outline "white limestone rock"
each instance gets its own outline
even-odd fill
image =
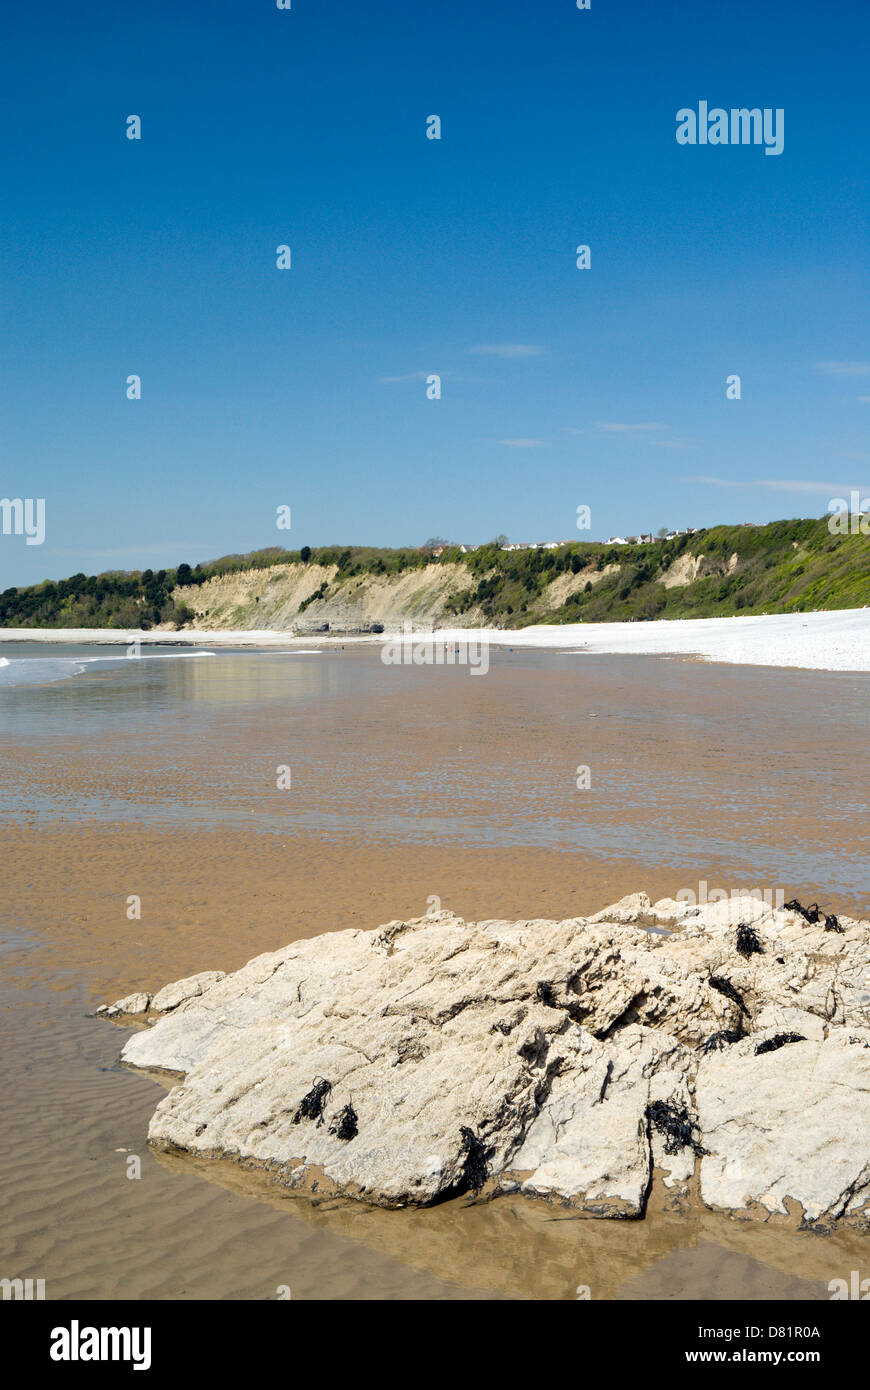
[[[654,905],[640,893],[588,919],[466,922],[447,911],[372,931],[340,930],[259,957],[227,977],[213,971],[158,992],[151,1006],[173,1010],[127,1041],[122,1057],[133,1066],[181,1072],[184,1080],[158,1104],[148,1132],[152,1144],[268,1165],[289,1185],[316,1182],[388,1207],[427,1202],[461,1191],[522,1190],[593,1215],[642,1216],[654,1171],[675,1191],[686,1191],[699,1157],[702,1199],[715,1208],[764,1215],[798,1209],[808,1222],[870,1221],[870,923],[844,920],[841,934],[746,897],[676,913],[673,899]],[[746,956],[737,951],[736,923],[751,921],[763,950]],[[757,1055],[758,1044],[791,1032],[803,1038]],[[667,919],[676,924],[673,933],[646,929]]]
[[[108,1005],[100,1005],[96,1010],[96,1015],[102,1017],[115,1018],[122,1015],[129,1015],[133,1016],[146,1013],[149,1007],[151,996],[143,991],[131,994]]]
[[[701,1194],[708,1206],[741,1211],[755,1203],[770,1213],[788,1214],[788,1202],[799,1205],[807,1221],[828,1226],[845,1217],[866,1216],[870,1193],[870,1049],[835,1034],[825,1039],[796,1042],[760,1056],[742,1051],[704,1058],[699,1066],[696,1090],[699,1124],[708,1153],[701,1161]]]
[[[148,1011],[152,996],[144,992],[139,992],[127,996],[117,1001],[110,1007],[114,1012],[133,1016],[143,1014]]]
[[[154,996],[151,1002],[152,1008],[158,1012],[170,1012],[191,998],[199,997],[215,983],[225,977],[225,972],[217,971],[205,971],[165,986]]]

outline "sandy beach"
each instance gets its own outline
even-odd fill
[[[708,1297],[824,1297],[825,1281],[854,1256],[851,1235],[824,1242],[771,1230],[758,1237],[713,1216],[678,1221],[665,1211],[603,1233],[592,1223],[556,1223],[526,1200],[478,1208],[452,1204],[425,1214],[363,1213],[344,1202],[327,1209],[273,1191],[227,1165],[168,1163],[143,1145],[155,1085],[116,1066],[125,1031],[84,1017],[100,1002],[207,968],[227,970],[300,937],[420,915],[434,900],[468,918],[563,918],[642,889],[654,898],[719,886],[768,888],[857,914],[867,910],[864,776],[855,748],[867,744],[867,702],[861,673],[789,670],[629,655],[590,655],[566,662],[566,652],[495,647],[486,679],[474,680],[460,667],[387,667],[371,643],[306,656],[284,640],[275,650],[223,650],[208,659],[96,663],[71,677],[5,691],[3,854],[4,1046],[32,1061],[10,1088],[3,1168],[5,1239],[17,1265],[48,1271],[58,1296],[267,1297],[278,1283],[292,1282],[300,1297],[573,1297],[578,1262],[605,1297]],[[98,1233],[122,1218],[137,1255],[117,1265]],[[171,1236],[192,1221],[220,1226],[224,1254]],[[125,1150],[142,1156],[144,1181],[130,1184],[122,1175]],[[292,790],[276,790],[277,766],[292,766]],[[591,768],[591,788],[576,786],[580,764]],[[41,1095],[39,1123],[31,1117],[34,1080]],[[60,1147],[47,1139],[60,1125],[68,1137]],[[130,895],[140,899],[140,917],[128,917]],[[256,1239],[257,1260],[240,1254]]]
[[[846,610],[742,617],[654,621],[639,623],[599,623],[532,626],[516,630],[440,628],[432,635],[442,642],[478,642],[484,638],[489,645],[606,654],[665,655],[695,657],[714,662],[823,670],[870,671],[870,609]],[[264,629],[203,630],[191,628],[176,632],[158,629],[133,634],[107,629],[7,629],[0,629],[0,642],[75,643],[126,645],[134,635],[144,647],[168,642],[218,648],[247,646],[306,650],[351,643],[379,646],[402,633],[388,630],[381,636],[338,637],[325,640]]]

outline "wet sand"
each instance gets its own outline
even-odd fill
[[[0,1143],[0,1274],[47,1278],[50,1297],[273,1297],[280,1283],[302,1298],[573,1298],[582,1283],[597,1297],[827,1298],[827,1281],[868,1265],[867,1240],[852,1233],[823,1238],[696,1213],[683,1216],[654,1211],[641,1223],[578,1221],[526,1200],[450,1204],[427,1213],[388,1213],[281,1194],[227,1163],[208,1165],[154,1157],[143,1140],[159,1088],[115,1065],[125,1033],[84,1016],[94,1003],[208,968],[229,969],[297,937],[424,914],[432,896],[467,917],[561,917],[585,913],[638,888],[656,897],[699,886],[779,888],[839,911],[867,913],[866,774],[859,754],[870,731],[866,678],[859,675],[773,672],[629,657],[497,656],[486,679],[461,670],[385,668],[373,653],[357,652],[290,669],[276,656],[220,657],[156,673],[96,672],[23,696],[7,710],[3,742],[3,981],[0,998],[7,1118]],[[121,1148],[142,1156],[142,1179],[127,1180]],[[276,790],[277,766],[292,767],[292,789]],[[591,768],[592,789],[575,787],[580,763]],[[141,898],[141,920],[127,918],[127,899]]]
[[[467,851],[436,847],[345,844],[311,834],[289,838],[266,833],[136,831],[127,829],[2,831],[6,883],[3,893],[13,919],[30,922],[35,894],[48,888],[49,912],[39,931],[55,970],[72,969],[85,984],[91,1004],[101,1003],[140,988],[150,989],[205,968],[236,969],[257,954],[277,949],[292,940],[347,927],[371,929],[393,919],[424,915],[431,894],[468,919],[542,917],[558,919],[591,911],[622,894],[624,885],[637,883],[658,897],[671,890],[674,877],[624,861],[589,865],[580,877],[572,855],[555,851]],[[142,920],[126,919],[128,892],[142,899]]]

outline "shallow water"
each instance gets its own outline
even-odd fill
[[[38,687],[83,674],[92,666],[117,665],[120,661],[135,660],[199,659],[212,657],[213,653],[203,650],[181,652],[169,649],[165,651],[155,647],[135,657],[128,650],[126,645],[104,647],[99,655],[94,655],[94,648],[78,644],[53,644],[46,655],[34,655],[33,644],[21,643],[5,643],[3,649],[6,654],[0,657],[0,690],[11,687]]]
[[[699,887],[759,887],[814,897],[831,909],[866,914],[868,902],[866,786],[870,677],[733,667],[648,658],[495,651],[486,678],[459,668],[385,667],[369,648],[306,654],[235,650],[201,658],[83,661],[106,650],[5,648],[5,659],[35,661],[27,682],[0,689],[2,928],[0,935],[0,1043],[4,1073],[4,1123],[0,1137],[0,1276],[46,1278],[50,1297],[272,1298],[283,1284],[298,1298],[575,1298],[579,1284],[602,1298],[827,1298],[827,1282],[870,1264],[867,1239],[849,1232],[827,1239],[695,1212],[678,1217],[655,1209],[643,1223],[580,1220],[521,1198],[395,1214],[288,1195],[234,1166],[154,1156],[143,1140],[160,1087],[116,1064],[125,1032],[86,1016],[95,1001],[214,966],[229,969],[301,935],[425,912],[431,894],[468,916],[571,916],[646,886],[653,896]],[[66,663],[77,673],[47,680],[39,661]],[[276,789],[277,766],[292,768],[292,788]],[[141,921],[127,918],[128,895],[141,895]],[[142,1178],[125,1177],[130,1154],[141,1157]],[[576,786],[578,765],[590,767],[591,789]]]
[[[868,676],[723,667],[653,658],[494,651],[488,676],[472,677],[462,668],[385,667],[372,650],[346,648],[317,654],[234,651],[215,654],[156,653],[135,661],[101,656],[69,680],[0,691],[0,739],[6,747],[2,817],[47,826],[64,822],[220,828],[244,823],[253,830],[310,832],[414,843],[511,848],[521,844],[631,858],[642,839],[644,857],[682,869],[727,858],[744,886],[765,887],[812,881],[834,895],[867,901],[867,792],[860,750],[870,746]],[[89,750],[89,775],[69,785],[65,765]],[[292,768],[292,794],[276,789],[278,766]],[[576,787],[579,767],[589,767],[591,789]],[[35,657],[22,664],[55,667],[56,658]],[[93,660],[93,649],[80,648],[77,660]],[[73,666],[77,653],[64,649],[63,661]]]

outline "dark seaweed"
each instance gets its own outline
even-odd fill
[[[763,954],[763,948],[754,928],[748,924],[740,923],[737,928],[736,948],[739,954],[747,958],[754,954]]]
[[[315,1078],[312,1089],[303,1097],[293,1118],[293,1123],[297,1124],[303,1119],[316,1119],[318,1124],[322,1123],[323,1110],[328,1096],[332,1089],[331,1083],[321,1078]]]
[[[844,930],[835,914],[824,913],[815,903],[806,908],[795,898],[784,904],[785,909],[796,912],[811,924],[817,924],[823,917],[825,930],[842,933]]]
[[[348,1102],[330,1126],[329,1132],[341,1140],[348,1141],[356,1137],[358,1133],[358,1116],[352,1104]]]
[[[805,1040],[804,1036],[791,1032],[778,1034],[758,1044],[755,1050],[755,1055],[760,1055],[772,1052],[777,1050],[783,1046]]]
[[[462,1126],[460,1132],[465,1157],[462,1176],[464,1186],[476,1194],[481,1191],[487,1180],[488,1174],[485,1146],[469,1127]]]
[[[695,1137],[693,1132],[697,1127],[696,1122],[691,1119],[685,1106],[678,1108],[669,1102],[657,1101],[647,1106],[647,1117],[657,1131],[666,1137],[665,1152],[673,1155],[683,1148],[690,1147],[697,1156],[708,1153]]]
[[[743,1036],[742,1032],[738,1030],[720,1030],[710,1035],[700,1046],[700,1053],[708,1054],[714,1051],[720,1050],[741,1040]]]
[[[708,983],[721,994],[730,999],[736,1004],[744,1014],[748,1014],[748,1010],[742,997],[731,982],[719,976],[710,976]]]
[[[793,911],[801,916],[809,923],[814,924],[819,921],[820,911],[817,904],[813,904],[806,908],[795,898],[784,904],[785,910]]]

